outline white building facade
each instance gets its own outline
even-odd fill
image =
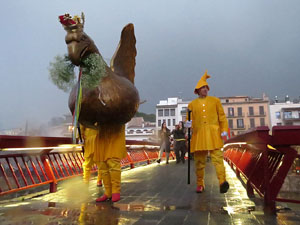
[[[156,134],[155,129],[156,131],[155,124],[155,123],[144,121],[143,117],[133,117],[126,125],[125,132],[126,140],[130,140],[149,141],[156,141]]]
[[[300,125],[300,105],[299,103],[295,103],[288,101],[280,103],[275,102],[274,104],[270,105],[270,110],[271,126],[290,125]]]
[[[166,100],[160,100],[159,104],[156,105],[156,127],[159,131],[163,122],[166,122],[167,127],[171,130],[175,129],[175,125],[176,125],[181,121],[185,121],[186,117],[187,107],[190,101],[184,101],[181,99],[177,97],[171,97],[173,98],[169,98]]]

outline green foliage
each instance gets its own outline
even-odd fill
[[[74,67],[75,67],[70,60],[67,55],[61,56],[57,55],[54,59],[54,62],[50,62],[49,72],[50,72],[49,78],[58,88],[66,92],[68,92],[74,86],[75,82],[75,78]]]
[[[86,88],[94,88],[98,86],[101,80],[105,75],[106,77],[106,64],[101,55],[97,54],[90,54],[87,58],[83,59],[82,64],[82,79],[81,77],[82,86]]]
[[[156,120],[156,115],[154,114],[148,114],[141,112],[137,112],[135,115],[135,117],[143,117],[144,119],[144,121],[155,122]]]
[[[62,56],[57,56],[55,57],[53,62],[50,62],[49,72],[50,72],[49,78],[58,88],[66,92],[70,91],[73,86],[74,86],[76,81],[76,77],[74,71],[75,65],[72,63],[67,55]],[[89,56],[82,60],[82,72],[81,83],[84,88],[94,88],[98,86],[101,80],[106,74],[106,64],[101,55],[97,54],[90,54]]]

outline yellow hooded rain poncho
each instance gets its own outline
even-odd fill
[[[228,123],[222,106],[219,98],[210,96],[200,97],[190,102],[187,109],[191,110],[192,129],[191,148],[191,152],[206,150],[212,150],[219,149],[223,147],[223,141],[221,137],[221,133],[228,130]],[[196,90],[204,86],[208,86],[206,79],[210,77],[206,71],[197,84],[194,91],[197,94]]]
[[[125,125],[111,124],[113,125],[101,125],[99,130],[99,134],[97,138],[97,142],[94,154],[94,161],[97,162],[102,162],[112,158],[120,159],[120,160],[126,157],[127,155],[126,143],[125,136]]]

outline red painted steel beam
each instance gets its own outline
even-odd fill
[[[20,148],[41,147],[50,147],[57,146],[63,144],[72,144],[72,140],[71,138],[61,137],[46,137],[26,136],[16,136],[4,135],[0,135],[0,149],[7,148]]]
[[[7,157],[6,159],[7,163],[13,176],[15,183],[19,189],[21,186],[14,171],[14,169],[10,162],[9,163],[9,159]]]
[[[257,127],[254,129],[244,133],[237,136],[232,137],[226,141],[225,140],[225,144],[231,143],[242,142],[246,142],[249,144],[269,143],[271,143],[271,137],[269,134],[269,128],[266,126],[260,126],[262,127]]]
[[[12,189],[12,187],[9,181],[8,177],[2,164],[1,163],[0,161],[0,167],[5,180],[7,185],[10,190]]]
[[[6,191],[0,192],[0,196],[1,196],[13,193],[24,190],[32,188],[35,188],[39,186],[51,183],[51,181],[45,181],[45,182],[37,184],[30,185],[14,189],[13,189]]]
[[[276,201],[281,202],[287,202],[300,204],[300,200],[290,199],[276,198]]]
[[[45,172],[40,162],[38,157],[36,157],[36,160],[43,175],[45,181],[48,181],[49,180],[45,173]]]
[[[25,185],[27,186],[28,184],[23,172],[23,171],[19,163],[20,162],[18,162],[16,157],[13,157],[18,168],[20,173]]]
[[[49,162],[49,159],[44,155],[41,159],[45,169],[47,175],[49,179],[50,187],[50,193],[56,192],[57,188],[57,181],[54,174]]]
[[[274,126],[272,129],[272,142],[273,146],[288,145],[300,145],[300,126]]]

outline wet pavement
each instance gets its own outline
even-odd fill
[[[17,224],[40,224],[44,225],[69,224],[80,224],[123,225],[127,224],[156,225],[203,224],[207,225],[220,224],[235,224],[239,225],[256,224],[300,224],[300,211],[299,206],[292,208],[284,204],[278,204],[278,215],[263,215],[263,201],[259,198],[249,199],[244,188],[231,169],[227,167],[227,175],[230,186],[228,193],[220,194],[217,180],[213,166],[208,162],[206,169],[206,190],[200,194],[195,193],[196,184],[192,161],[191,185],[187,185],[187,164],[177,164],[173,160],[168,166],[164,163],[145,166],[122,172],[122,186],[121,201],[114,203],[96,203],[95,199],[103,194],[103,189],[96,186],[96,179],[94,177],[89,186],[84,185],[79,178],[72,179],[59,184],[59,192],[48,194],[43,192],[0,202],[0,225]]]

